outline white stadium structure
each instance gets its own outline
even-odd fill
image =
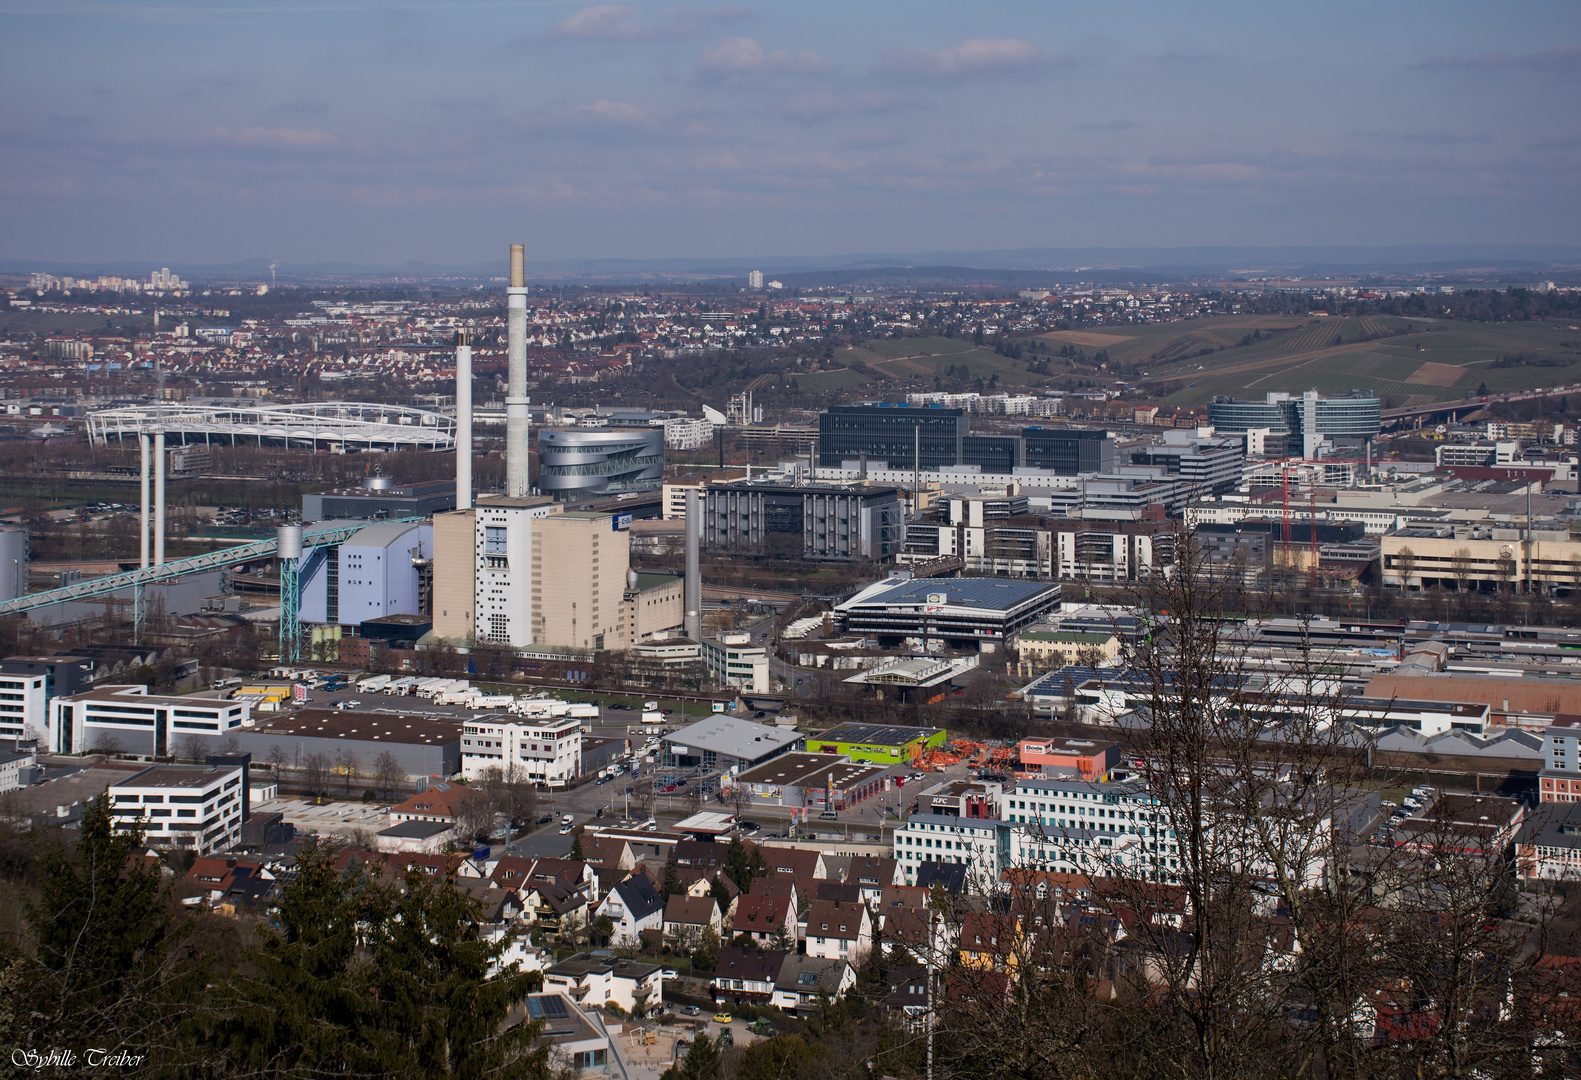
[[[179,403],[110,408],[89,413],[86,419],[90,441],[98,445],[137,439],[141,435],[164,432],[167,440],[185,444],[232,445],[243,443],[312,449],[393,451],[405,449],[449,450],[455,446],[455,419],[427,410],[391,405],[332,402],[283,405],[235,405]]]

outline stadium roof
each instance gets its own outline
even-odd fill
[[[100,445],[161,431],[179,436],[181,442],[299,446],[316,449],[322,444],[378,449],[423,448],[442,451],[454,447],[454,419],[435,412],[402,406],[371,403],[323,402],[299,404],[247,405],[168,403],[111,408],[90,412],[86,418],[90,442]]]

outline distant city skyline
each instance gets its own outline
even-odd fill
[[[1218,246],[1573,245],[1581,241],[1581,125],[1572,108],[1581,88],[1581,10],[1565,2],[1330,4],[1320,9],[1235,2],[1191,6],[1139,0],[1103,5],[897,3],[699,6],[551,3],[284,4],[269,0],[97,3],[0,0],[0,81],[8,106],[0,123],[0,260],[233,264],[240,262],[476,265],[523,241],[533,262],[582,259],[721,259],[768,251],[803,257],[841,252]]]

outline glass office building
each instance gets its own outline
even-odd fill
[[[1210,419],[1218,433],[1243,433],[1253,429],[1267,428],[1272,436],[1290,436],[1293,447],[1299,443],[1303,457],[1314,457],[1317,445],[1325,440],[1356,444],[1375,438],[1381,428],[1381,401],[1372,392],[1357,390],[1345,395],[1325,396],[1313,390],[1296,397],[1284,392],[1270,392],[1263,402],[1237,400],[1223,397],[1215,398],[1208,406]]]
[[[918,468],[929,471],[961,463],[961,440],[967,436],[967,420],[964,410],[900,404],[868,403],[832,406],[819,417],[819,467],[838,468],[844,463],[866,456],[870,463],[884,461],[893,469]]]
[[[1072,476],[1084,473],[1110,473],[1115,468],[1115,444],[1105,430],[1064,429],[1029,427],[1023,432],[1024,463],[1027,467],[1053,470],[1058,475]]]

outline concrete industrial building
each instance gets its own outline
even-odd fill
[[[302,498],[303,521],[351,519],[377,520],[386,518],[425,517],[457,508],[457,483],[453,480],[436,480],[398,485],[388,477],[374,476],[365,479],[359,487],[305,494]]]
[[[593,650],[624,649],[627,638],[625,593],[629,563],[629,532],[622,527],[626,522],[618,515],[577,512],[566,512],[536,521],[531,541],[532,593],[532,644]]]
[[[432,521],[434,550],[432,607],[433,631],[436,637],[447,641],[469,643],[474,639],[476,631],[475,610],[478,558],[476,552],[476,510],[468,509],[435,514]]]
[[[533,532],[538,521],[561,512],[562,507],[546,497],[513,498],[504,496],[484,496],[477,499],[473,556],[475,563],[475,639],[519,648],[533,644],[533,581],[532,568]]]
[[[713,638],[702,637],[699,641],[699,656],[711,680],[718,685],[735,687],[754,693],[769,693],[769,667],[766,647],[752,644],[750,634],[743,632],[724,632]]]
[[[717,714],[680,730],[665,738],[661,749],[666,767],[698,767],[726,769],[734,765],[749,768],[767,761],[794,747],[801,738],[794,730],[761,724],[721,714]]]

